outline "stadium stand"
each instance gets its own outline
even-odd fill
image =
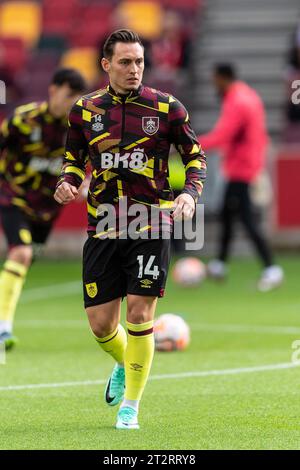
[[[42,24],[41,19],[41,7],[38,2],[28,1],[6,1],[0,7],[0,25],[1,37],[20,37],[28,47],[33,47],[36,43],[41,33],[41,28]]]
[[[96,49],[91,47],[79,47],[77,48],[72,48],[66,51],[63,55],[61,59],[60,65],[64,67],[71,67],[80,70],[83,75],[91,87],[97,79],[99,74],[99,67],[97,67],[97,60],[98,58]]]
[[[131,0],[120,1],[116,0],[58,0],[20,1],[4,1],[0,7],[0,68],[3,78],[10,82],[17,80],[22,92],[15,95],[18,102],[8,103],[5,111],[9,113],[13,107],[19,104],[18,98],[25,102],[32,98],[42,99],[48,84],[48,73],[59,64],[77,67],[83,72],[92,88],[103,84],[103,80],[99,74],[98,56],[108,31],[122,27],[130,27],[139,31],[146,45],[147,67],[151,71],[151,65],[157,63],[157,56],[163,69],[165,56],[166,66],[170,60],[178,63],[181,69],[182,57],[174,58],[165,53],[161,58],[157,52],[157,42],[162,38],[165,14],[176,14],[176,10],[184,20],[181,27],[188,33],[195,27],[197,19],[196,13],[202,4],[200,0],[188,0],[184,2],[176,0],[147,0],[143,1]],[[153,86],[158,86],[162,83],[175,90],[174,77],[161,77],[158,67],[154,66],[158,73],[149,75]],[[152,48],[154,40],[156,45]],[[6,79],[9,73],[10,79]]]
[[[161,32],[163,15],[163,10],[161,4],[157,2],[147,1],[131,1],[123,1],[118,8],[123,14],[127,16],[128,27],[138,32],[143,38],[150,39],[157,38]]]
[[[271,12],[265,0],[245,5],[242,0],[228,0],[226,7],[221,0],[206,3],[201,0],[69,0],[11,1],[5,0],[0,5],[0,77],[7,85],[8,104],[0,109],[0,122],[17,105],[31,101],[42,100],[46,94],[50,75],[58,65],[74,66],[83,72],[92,90],[106,83],[99,67],[99,55],[108,31],[123,27],[130,27],[139,31],[146,45],[147,73],[144,80],[155,87],[171,92],[188,103],[191,94],[185,97],[188,80],[193,80],[193,100],[190,105],[193,111],[193,121],[200,130],[206,130],[212,126],[217,114],[215,98],[208,84],[212,62],[229,58],[237,63],[242,76],[260,92],[267,106],[269,131],[274,138],[283,143],[274,160],[274,175],[283,169],[282,175],[288,175],[291,167],[290,160],[298,159],[300,135],[298,120],[289,119],[287,108],[291,97],[291,82],[299,77],[295,67],[289,67],[284,73],[283,60],[289,49],[295,46],[297,25],[298,0],[288,0],[284,6],[280,0],[275,0]],[[289,187],[278,183],[278,203],[275,209],[275,226],[283,226],[289,216],[282,193],[282,186]],[[210,202],[219,199],[211,194],[205,194],[203,199],[207,201],[207,213],[209,213]],[[176,42],[176,55],[169,45]],[[201,28],[201,21],[205,21],[205,28]],[[176,26],[176,16],[181,19]],[[201,13],[205,7],[205,16]],[[177,39],[173,41],[174,33]]]

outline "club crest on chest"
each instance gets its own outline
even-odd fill
[[[159,117],[142,117],[142,128],[145,133],[149,135],[153,135],[154,134],[158,131],[159,127]]]

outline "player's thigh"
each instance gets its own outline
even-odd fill
[[[92,307],[106,303],[124,296],[126,289],[124,276],[121,267],[121,262],[117,244],[117,241],[108,239],[102,240],[90,236],[85,243],[83,250],[83,273],[82,271],[83,282],[84,300],[85,308]]]
[[[137,240],[127,240],[127,245],[123,252],[123,259],[122,266],[126,275],[127,289],[127,294],[137,295],[149,297],[163,297],[168,273],[170,258],[170,239],[139,239]]]
[[[0,206],[0,212],[3,231],[9,248],[20,246],[30,246],[32,243],[32,236],[30,224],[26,216],[19,208],[14,206],[6,207]]]

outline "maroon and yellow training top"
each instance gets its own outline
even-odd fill
[[[54,200],[53,196],[62,165],[67,131],[67,119],[55,119],[49,112],[47,102],[39,103],[34,102],[17,108],[11,118],[3,121],[0,133],[0,206],[17,206],[26,213],[29,218],[38,222],[47,223],[53,221],[62,207]]]
[[[90,160],[92,172],[87,204],[89,223],[88,231],[95,231],[103,205],[110,204],[116,207],[122,198],[127,197],[128,204],[141,203],[149,208],[154,207],[161,211],[172,207],[174,198],[168,179],[168,162],[170,146],[174,144],[182,158],[186,173],[186,178],[183,192],[190,194],[196,201],[201,193],[206,173],[206,158],[191,127],[188,114],[184,106],[173,96],[142,85],[137,90],[125,95],[118,95],[110,86],[106,88],[82,97],[72,108],[69,119],[69,126],[64,163],[58,185],[65,181],[79,188],[84,178],[86,165]]]

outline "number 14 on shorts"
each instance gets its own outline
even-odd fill
[[[140,255],[136,257],[139,263],[139,271],[138,278],[142,278],[144,275],[148,276],[152,276],[153,280],[157,280],[160,273],[157,265],[154,265],[155,260],[156,256],[152,255],[149,257],[148,261],[145,266],[144,255]]]

